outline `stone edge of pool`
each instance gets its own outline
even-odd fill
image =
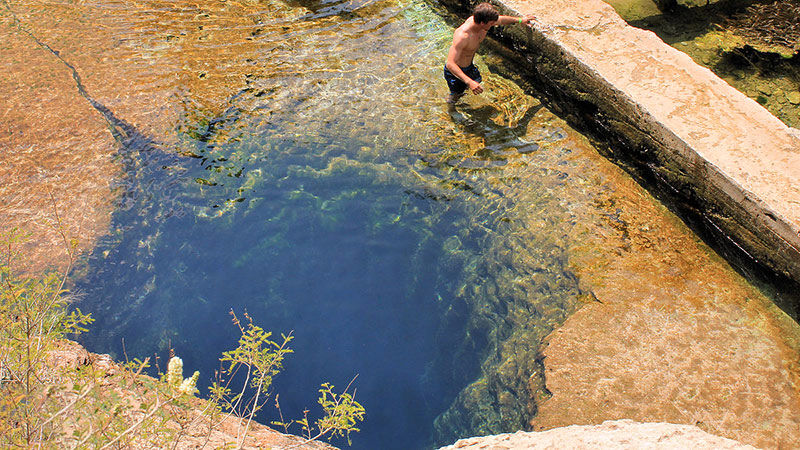
[[[607,4],[600,0],[493,0],[502,13],[517,16],[532,14],[537,18],[531,27],[516,25],[497,28],[498,37],[512,50],[524,69],[533,72],[547,94],[572,105],[567,119],[589,124],[622,145],[613,145],[609,157],[624,165],[632,164],[637,172],[703,221],[703,227],[719,238],[725,239],[745,257],[796,282],[800,282],[800,168],[800,130],[790,128],[757,103],[729,85],[685,54],[663,42],[654,33],[630,26]],[[467,0],[444,0],[444,4],[465,14],[472,8]]]

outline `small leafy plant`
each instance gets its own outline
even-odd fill
[[[346,437],[351,445],[350,433],[361,431],[355,426],[364,419],[365,411],[362,405],[355,401],[354,396],[348,393],[350,384],[341,395],[333,392],[334,386],[329,383],[323,383],[319,391],[321,395],[318,402],[326,414],[322,418],[316,421],[316,435],[312,436],[314,429],[308,422],[308,410],[304,411],[304,418],[295,421],[301,425],[307,442],[315,440],[327,435]],[[279,425],[287,425],[278,422]]]
[[[238,348],[224,353],[220,361],[227,365],[210,388],[210,396],[212,401],[226,411],[247,419],[244,431],[239,437],[241,445],[256,412],[262,409],[272,397],[271,389],[273,379],[282,369],[285,356],[294,352],[287,346],[293,339],[292,333],[281,335],[280,343],[270,340],[272,334],[255,325],[249,315],[245,313],[246,325],[231,311],[232,320],[241,332]],[[323,409],[325,415],[311,424],[308,418],[308,410],[304,411],[304,418],[292,421],[284,422],[277,394],[275,396],[275,405],[281,416],[281,420],[271,422],[271,424],[283,427],[286,432],[294,422],[300,425],[306,438],[300,445],[323,438],[331,438],[335,436],[346,437],[350,443],[350,433],[361,431],[355,426],[364,419],[365,410],[348,391],[353,381],[347,387],[340,395],[333,391],[334,386],[329,383],[323,383],[319,391],[320,395],[318,402]],[[234,393],[229,387],[236,377],[244,377],[241,390]],[[249,398],[245,399],[248,386],[256,391]]]

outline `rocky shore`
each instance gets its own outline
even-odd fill
[[[534,15],[538,18],[531,28],[505,27],[496,35],[515,51],[511,54],[562,106],[561,111],[573,122],[596,130],[616,144],[607,150],[609,157],[635,174],[695,217],[695,221],[721,241],[731,241],[746,257],[800,283],[800,208],[794,199],[800,197],[800,185],[793,174],[800,172],[800,142],[790,127],[780,121],[754,100],[730,86],[705,67],[699,66],[687,55],[666,44],[653,33],[630,26],[603,0],[559,2],[530,2],[526,0],[506,0],[498,2],[504,12],[513,15]],[[466,14],[470,6],[465,2],[451,0],[446,3]]]
[[[204,412],[208,406],[205,400],[197,398],[191,402],[191,407],[184,411],[184,421],[191,425],[184,428],[174,448],[181,449],[214,448],[230,448],[242,442],[242,448],[251,449],[314,449],[319,450],[336,448],[322,442],[314,441],[308,442],[297,436],[282,433],[256,422],[249,423],[246,439],[242,441],[238,435],[245,427],[246,420],[228,416],[210,427]],[[100,384],[110,390],[116,390],[119,397],[136,402],[153,402],[153,399],[141,399],[140,394],[129,390],[121,390],[113,378],[124,372],[123,368],[108,355],[89,352],[78,343],[71,341],[62,341],[58,349],[50,353],[48,364],[54,369],[93,371],[100,380]],[[161,448],[145,442],[137,442],[137,448]],[[164,426],[178,429],[179,424],[174,421],[170,421]],[[146,374],[137,377],[148,378]]]

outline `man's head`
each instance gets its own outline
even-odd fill
[[[494,6],[489,3],[484,2],[479,4],[474,8],[473,13],[473,20],[478,24],[486,24],[497,21],[499,16],[497,11]]]

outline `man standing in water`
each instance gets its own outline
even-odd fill
[[[493,5],[484,2],[477,5],[472,14],[460,27],[455,30],[452,44],[450,48],[444,70],[444,76],[450,90],[450,96],[447,103],[455,103],[464,93],[468,87],[475,95],[483,92],[483,88],[480,84],[482,80],[479,70],[473,63],[473,58],[480,44],[485,38],[489,29],[494,25],[529,24],[535,17],[527,16],[522,18],[500,15]]]

